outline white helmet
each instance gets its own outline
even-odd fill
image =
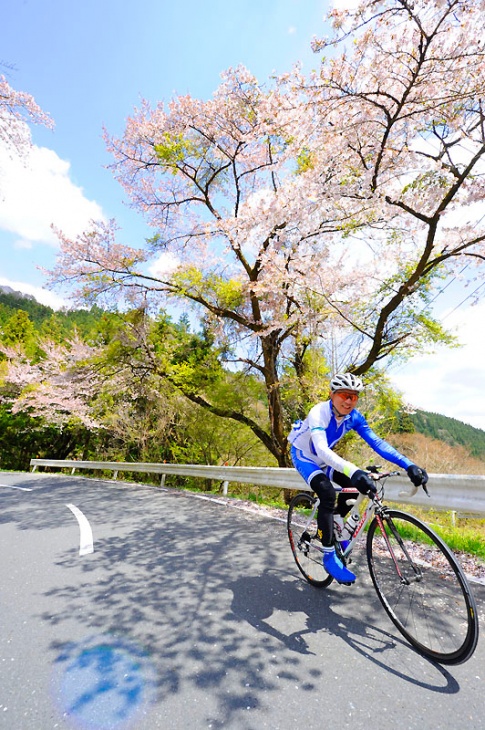
[[[363,390],[364,386],[362,381],[359,377],[347,372],[348,373],[338,373],[333,376],[330,382],[330,390],[333,392],[344,389],[360,392]]]

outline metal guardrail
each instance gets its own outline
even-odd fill
[[[153,473],[161,475],[161,487],[165,484],[166,476],[196,477],[215,480],[222,482],[224,494],[227,494],[228,484],[234,482],[284,489],[292,489],[300,491],[308,490],[308,486],[293,468],[259,467],[241,467],[152,463],[107,462],[68,460],[31,459],[30,464],[34,473],[39,467],[62,468],[70,468],[73,475],[78,469],[113,471],[113,479],[117,480],[119,473]],[[408,494],[412,486],[407,476],[400,476],[388,480],[385,489],[386,499],[393,502],[406,503],[476,515],[485,515],[485,476],[451,475],[429,474],[429,485],[430,499],[420,489],[414,497]]]

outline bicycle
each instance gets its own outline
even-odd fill
[[[375,497],[364,496],[353,489],[336,489],[353,496],[347,503],[351,508],[342,534],[338,534],[339,528],[334,521],[335,544],[336,552],[344,564],[350,563],[352,552],[361,533],[367,528],[366,550],[368,567],[373,585],[384,608],[393,623],[408,642],[424,655],[442,664],[457,664],[465,662],[472,656],[478,641],[478,618],[475,600],[463,570],[450,548],[431,528],[414,516],[383,504],[385,482],[387,478],[399,475],[398,471],[379,473],[376,467],[369,468],[378,488]],[[308,491],[297,494],[290,502],[287,523],[290,545],[299,570],[311,585],[324,588],[334,580],[323,568],[322,559],[323,549],[317,535],[316,515],[319,499]],[[418,488],[414,487],[408,496],[416,494]]]

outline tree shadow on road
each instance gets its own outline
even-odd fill
[[[426,667],[424,672],[417,669],[414,662],[404,662],[403,654],[412,659],[415,655],[414,651],[405,641],[387,632],[375,624],[375,612],[380,610],[371,586],[361,586],[357,600],[352,596],[343,594],[345,588],[321,589],[313,587],[299,578],[291,579],[281,571],[268,570],[262,578],[264,583],[264,592],[261,587],[261,577],[240,577],[230,586],[234,594],[232,605],[233,613],[252,624],[255,628],[280,641],[288,650],[302,654],[316,653],[310,649],[319,633],[327,633],[338,637],[367,659],[387,672],[418,686],[441,693],[453,694],[459,691],[459,686],[454,677],[440,665],[424,657],[419,657]],[[300,629],[289,633],[277,628],[270,622],[276,611],[301,614]],[[431,666],[439,675],[436,684],[424,679],[424,675],[428,674]],[[257,593],[261,599],[257,602],[251,599]]]
[[[94,526],[95,553],[81,558],[75,548],[57,555],[54,578],[32,601],[32,616],[43,623],[42,635],[50,637],[46,658],[56,669],[56,692],[64,703],[63,712],[77,717],[86,728],[122,727],[137,713],[150,712],[150,707],[170,714],[172,728],[186,727],[184,704],[188,696],[199,704],[201,726],[254,728],[249,710],[256,709],[270,720],[274,702],[296,684],[309,696],[320,693],[325,676],[332,668],[324,657],[329,641],[337,637],[368,662],[403,680],[435,692],[456,693],[459,685],[447,671],[424,659],[417,663],[412,649],[377,625],[378,601],[371,586],[361,580],[358,591],[332,587],[321,592],[298,578],[282,524],[172,491],[117,486],[97,493],[92,486],[79,496],[79,504]],[[28,522],[18,516],[20,529],[42,529],[56,524],[50,501],[33,502]],[[69,495],[63,492],[56,499],[63,504]],[[74,480],[65,479],[69,489]]]

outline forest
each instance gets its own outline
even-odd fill
[[[175,323],[162,311],[151,317],[137,309],[122,314],[97,308],[56,311],[20,294],[1,292],[0,300],[0,468],[27,470],[31,457],[102,459],[129,461],[156,461],[275,465],[274,460],[243,421],[230,422],[201,406],[204,391],[209,391],[215,402],[234,407],[265,425],[264,390],[254,377],[224,369],[218,362],[219,350],[213,346],[207,332],[193,333],[184,317]]]
[[[137,309],[122,314],[97,308],[56,311],[20,294],[0,292],[0,468],[12,470],[28,470],[31,457],[48,458],[276,466],[274,458],[245,422],[226,419],[202,406],[204,394],[209,391],[214,404],[232,405],[267,428],[264,386],[255,376],[220,366],[220,353],[205,332],[193,332],[185,317],[174,323],[163,310],[152,317]],[[485,432],[451,418],[422,411],[407,412],[400,399],[380,375],[362,402],[362,409],[376,429],[410,455],[426,446],[426,464],[431,449],[450,471],[478,473],[485,470]],[[312,378],[308,385],[309,402],[303,402],[291,373],[282,373],[286,428],[314,398],[325,396],[329,371],[319,353],[307,353],[312,360]],[[341,448],[346,454],[363,459],[356,439],[348,438]]]
[[[485,431],[453,418],[434,413],[430,413],[422,410],[418,410],[410,416],[415,429],[415,431],[429,437],[446,443],[452,446],[460,446],[465,448],[469,451],[471,455],[480,459],[485,459]]]

